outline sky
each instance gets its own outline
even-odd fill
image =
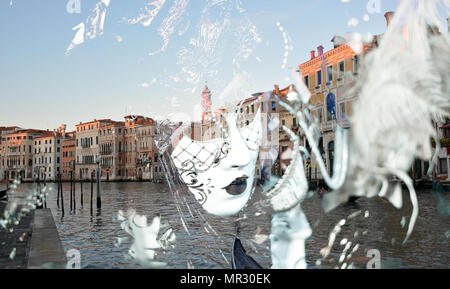
[[[349,32],[380,34],[386,30],[385,12],[395,10],[399,2],[390,0],[256,0],[135,0],[131,1],[119,0],[0,0],[0,126],[16,125],[24,128],[53,129],[64,123],[72,131],[76,123],[105,118],[122,121],[125,115],[136,114],[159,119],[183,117],[200,118],[201,93],[206,81],[212,93],[213,108],[247,97],[252,93],[272,90],[275,83],[284,88],[292,82],[291,70],[309,59],[310,51],[322,44],[329,51],[332,47],[331,39],[335,34],[344,36]],[[97,14],[105,18],[102,26],[91,21]],[[73,40],[75,45],[80,38],[85,42],[69,48]],[[81,6],[71,5],[67,6],[70,1],[79,2]],[[78,29],[83,22],[86,29],[84,33]]]

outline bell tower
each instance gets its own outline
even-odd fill
[[[212,95],[207,85],[207,82],[205,82],[205,87],[203,91],[202,92],[202,121],[206,120],[205,119],[205,118],[210,117],[212,113],[211,108],[212,103],[211,99],[211,95]]]

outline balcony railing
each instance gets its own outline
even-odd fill
[[[319,130],[320,132],[324,132],[333,130],[334,126],[335,128],[336,122],[334,121],[327,121],[329,122],[321,123],[319,125]]]
[[[338,121],[334,120],[319,124],[319,130],[321,133],[324,132],[331,131],[335,129],[337,124],[338,124],[345,129],[350,128],[350,121],[347,119],[342,119]]]

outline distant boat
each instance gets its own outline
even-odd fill
[[[235,269],[265,269],[260,265],[250,256],[246,254],[246,251],[242,245],[242,244],[240,240],[241,239],[235,238],[232,255],[232,268]]]

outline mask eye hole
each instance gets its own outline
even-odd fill
[[[261,133],[259,130],[255,130],[252,126],[252,124],[251,124],[240,129],[240,133],[244,141],[249,149],[253,151],[258,149],[260,145]]]

